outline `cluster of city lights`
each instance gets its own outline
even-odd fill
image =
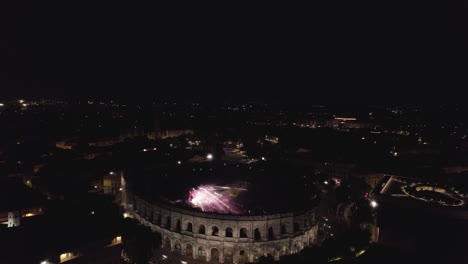
[[[228,214],[238,214],[242,213],[236,204],[230,197],[227,193],[230,190],[237,190],[245,191],[245,189],[241,189],[224,186],[202,185],[197,188],[193,188],[190,192],[188,201],[192,206],[200,209],[205,212],[212,212]]]

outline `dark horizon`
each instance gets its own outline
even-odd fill
[[[163,24],[146,21],[147,17],[129,13],[125,20],[113,14],[75,10],[64,13],[51,12],[46,6],[13,7],[4,17],[7,32],[0,42],[3,58],[0,63],[0,85],[4,96],[31,96],[143,98],[157,96],[187,100],[220,101],[224,100],[245,101],[258,100],[293,103],[363,103],[374,102],[391,104],[395,102],[453,102],[461,99],[457,91],[467,86],[463,68],[467,34],[463,27],[463,8],[451,7],[452,14],[446,20],[443,10],[438,16],[420,17],[407,15],[395,22],[388,17],[374,18],[374,23],[335,21],[317,26],[306,22],[306,17],[292,15],[275,22],[268,23],[253,16],[241,21],[225,18],[216,23],[194,20],[189,17]]]

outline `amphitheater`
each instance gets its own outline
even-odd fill
[[[126,178],[122,176],[122,204],[126,211],[127,216],[135,218],[141,223],[148,226],[154,231],[161,234],[163,251],[168,252],[173,256],[181,256],[181,263],[189,263],[188,259],[197,260],[191,262],[205,261],[215,263],[236,263],[256,262],[261,256],[269,256],[277,260],[282,256],[295,253],[307,246],[316,243],[317,225],[317,214],[315,205],[297,211],[297,207],[291,206],[291,211],[274,212],[268,211],[244,211],[232,213],[206,210],[184,206],[180,203],[168,202],[164,199],[149,198],[140,191],[136,191],[134,185],[128,183]],[[209,165],[209,172],[214,167]]]

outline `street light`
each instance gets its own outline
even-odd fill
[[[371,200],[373,201],[370,201],[370,204],[372,208],[376,208],[378,205],[378,204],[375,200]]]
[[[213,159],[213,155],[210,153],[209,154],[208,153],[206,157],[208,160],[212,160]]]

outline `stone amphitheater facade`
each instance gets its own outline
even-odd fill
[[[122,181],[123,190],[122,197],[122,204],[128,216],[133,217],[156,232],[160,233],[162,237],[162,248],[183,256],[191,256],[195,259],[200,259],[215,263],[235,263],[256,262],[259,257],[271,255],[277,261],[281,256],[295,253],[307,246],[316,243],[317,226],[316,217],[316,208],[309,209],[304,211],[279,214],[261,215],[227,215],[207,213],[164,204],[159,204],[146,201],[126,188]]]

